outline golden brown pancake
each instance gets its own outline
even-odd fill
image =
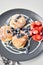
[[[20,28],[24,27],[25,23],[26,25],[26,20],[24,16],[23,15],[19,18],[17,20],[17,16],[19,16],[19,14],[14,15],[12,16],[10,21],[9,22],[10,26],[16,29],[16,28]]]
[[[12,42],[15,47],[19,49],[19,48],[23,48],[26,44],[28,40],[28,38],[25,34],[23,37],[17,38],[16,34],[15,36],[12,37]]]
[[[10,26],[4,25],[6,26],[2,26],[0,29],[0,40],[2,40],[4,42],[8,41],[12,39],[12,35],[10,30]],[[10,33],[8,32],[6,31],[10,31]]]

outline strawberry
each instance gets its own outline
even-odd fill
[[[34,27],[35,25],[35,22],[31,22],[30,29],[31,27],[31,31]]]
[[[33,35],[32,38],[32,39],[36,41],[36,40],[35,36],[37,35]]]
[[[35,23],[37,26],[41,26],[43,24],[39,21],[35,21]]]
[[[34,29],[33,32],[33,34],[38,34],[38,30]]]
[[[40,41],[42,38],[42,36],[38,34],[35,36],[36,40]]]
[[[35,35],[34,36],[33,34],[32,39],[36,41],[40,41],[42,38],[43,37],[38,34]]]
[[[39,28],[39,32],[41,32],[43,28],[41,25]]]

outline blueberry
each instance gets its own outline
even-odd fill
[[[12,33],[14,30],[14,28],[12,26],[11,29]]]
[[[20,37],[23,35],[19,34]]]
[[[19,32],[18,30],[17,34],[21,33]]]
[[[17,34],[16,30],[12,32],[15,34]]]
[[[7,29],[7,33],[10,33],[9,29],[8,31]]]
[[[17,34],[17,38],[20,38],[19,34]]]
[[[12,32],[16,34],[17,33],[15,29],[14,31]]]
[[[13,31],[12,34],[13,37],[16,33],[16,31]]]
[[[22,16],[20,15],[16,17],[18,19]]]
[[[20,33],[20,29],[18,27],[16,31],[18,32],[16,33]]]
[[[20,31],[19,27],[18,29],[17,27],[17,31]]]
[[[17,38],[20,38],[21,36],[21,34],[17,34]]]

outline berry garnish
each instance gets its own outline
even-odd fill
[[[7,29],[7,33],[10,33],[9,29],[8,31]]]

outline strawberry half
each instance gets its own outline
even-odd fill
[[[34,29],[33,32],[33,34],[38,34],[39,33],[38,30]]]
[[[41,26],[43,24],[39,21],[35,21],[35,23],[37,26]]]
[[[34,27],[35,25],[35,22],[31,22],[30,29],[31,27],[31,31]]]
[[[38,34],[35,36],[36,40],[40,41],[42,38],[42,36]]]
[[[43,37],[38,34],[35,35],[34,36],[33,34],[32,39],[36,41],[40,41],[42,38]]]

